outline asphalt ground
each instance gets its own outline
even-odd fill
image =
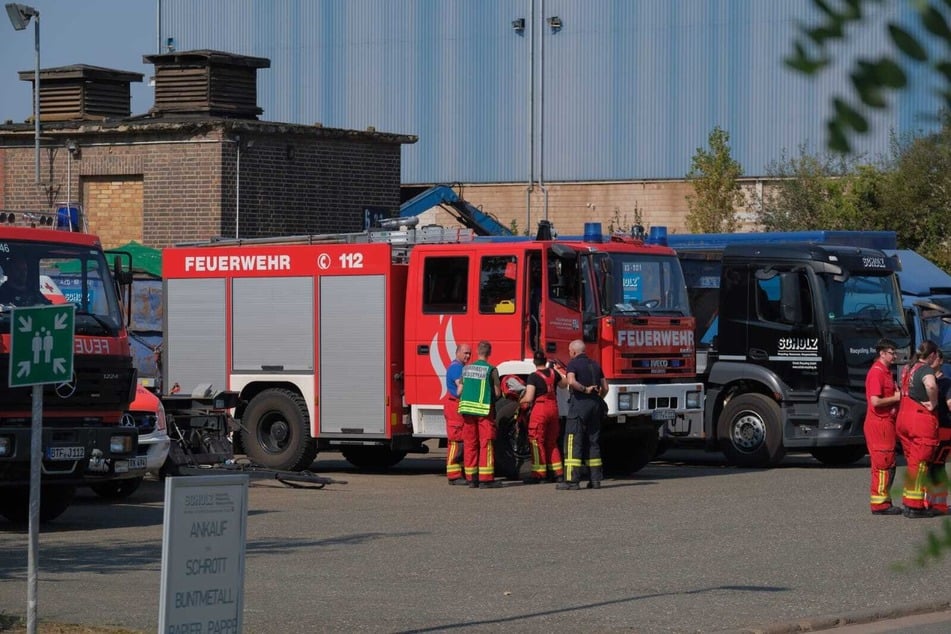
[[[931,533],[943,534],[946,520],[872,516],[868,511],[868,461],[852,468],[828,469],[808,457],[790,457],[772,471],[726,467],[719,455],[672,451],[631,478],[606,481],[602,490],[556,491],[552,485],[528,486],[513,482],[493,491],[446,486],[440,454],[409,458],[385,475],[356,472],[335,454],[321,455],[314,467],[321,474],[345,482],[317,490],[288,488],[273,480],[255,480],[250,487],[244,609],[245,632],[547,632],[558,629],[588,632],[795,632],[862,623],[948,609],[951,592],[944,560],[917,567],[915,557]],[[163,485],[154,480],[125,502],[108,504],[86,491],[60,519],[44,528],[40,538],[39,614],[42,621],[121,626],[153,632],[157,628]],[[0,614],[26,613],[26,532],[0,522]]]

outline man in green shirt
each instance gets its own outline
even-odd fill
[[[496,433],[494,403],[501,395],[500,382],[498,370],[488,362],[491,351],[491,344],[487,341],[480,341],[477,347],[477,360],[463,368],[460,394],[458,404],[458,412],[463,415],[463,442],[465,475],[471,488],[498,488],[502,484],[494,480],[494,460],[493,443]]]

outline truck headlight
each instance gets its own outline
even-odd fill
[[[131,453],[134,447],[135,443],[133,436],[129,435],[115,435],[110,437],[110,453]]]
[[[12,455],[13,451],[13,441],[12,437],[6,436],[0,436],[0,457],[8,457]]]
[[[632,410],[632,394],[628,393],[619,393],[618,396],[618,410]]]
[[[699,409],[701,406],[701,391],[692,391],[686,393],[686,409]]]
[[[825,422],[821,425],[822,429],[831,430],[839,430],[843,428],[844,422],[848,420],[850,413],[849,407],[838,404],[829,404],[827,409],[828,415],[831,420]]]

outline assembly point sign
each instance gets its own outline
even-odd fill
[[[67,382],[72,378],[73,366],[75,304],[21,308],[14,307],[11,316],[11,350],[9,370],[9,386],[14,387]]]

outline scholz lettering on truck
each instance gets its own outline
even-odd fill
[[[814,352],[818,350],[818,338],[782,338],[778,340],[778,351],[807,351]]]

